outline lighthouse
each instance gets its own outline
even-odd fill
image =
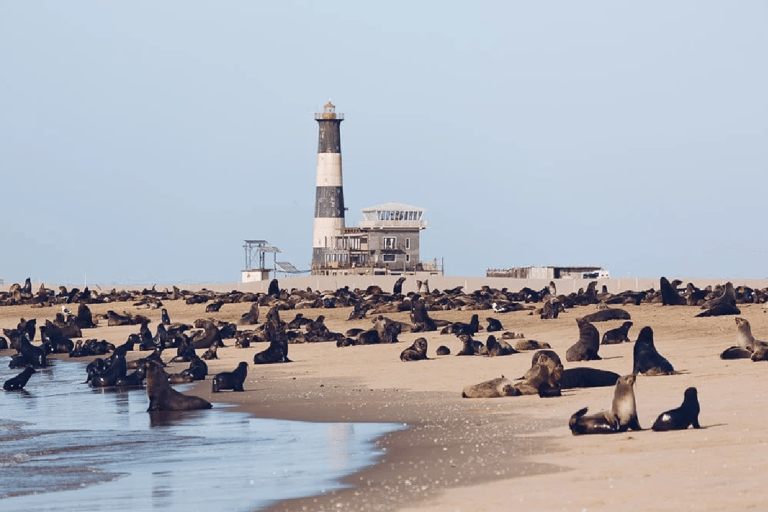
[[[318,149],[316,175],[316,199],[314,221],[312,266],[320,265],[324,263],[328,249],[333,249],[336,242],[342,236],[345,226],[341,152],[340,137],[340,125],[344,118],[342,113],[336,113],[334,105],[329,101],[324,107],[322,113],[315,113],[315,118],[319,126]]]

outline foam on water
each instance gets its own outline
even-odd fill
[[[148,402],[145,389],[117,390],[92,389],[83,383],[86,375],[84,363],[54,360],[52,367],[40,370],[31,378],[24,392],[4,392],[0,412],[0,508],[4,510],[185,510],[209,509],[206,505],[222,510],[252,510],[282,499],[318,494],[340,487],[339,479],[373,462],[379,454],[371,440],[400,427],[392,424],[334,424],[255,419],[245,414],[226,411],[226,406],[215,405],[212,410],[177,413],[146,413]],[[0,382],[21,372],[8,368],[9,357],[0,357]]]

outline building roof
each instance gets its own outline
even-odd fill
[[[411,211],[424,212],[425,210],[421,208],[414,206],[407,205],[403,203],[395,202],[389,202],[380,205],[368,207],[362,209],[363,213],[368,212],[383,210],[404,211]]]

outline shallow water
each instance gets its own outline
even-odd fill
[[[32,376],[24,392],[2,392],[0,415],[0,510],[170,510],[247,510],[254,510],[283,499],[318,494],[340,487],[339,479],[373,462],[380,453],[371,441],[382,434],[401,428],[397,424],[335,424],[256,419],[215,403],[212,410],[177,413],[147,413],[148,402],[145,389],[117,390],[97,390],[85,385],[85,363],[54,359],[53,366],[39,371]],[[0,383],[22,370],[8,368],[9,357],[0,357]]]

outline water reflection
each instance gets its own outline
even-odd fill
[[[374,455],[369,439],[400,427],[380,424],[323,424],[255,419],[241,413],[227,412],[227,406],[217,405],[211,410],[147,413],[148,400],[144,389],[92,389],[84,383],[85,363],[58,360],[53,366],[34,375],[23,392],[4,393],[0,424],[0,467],[14,469],[0,472],[1,510],[124,510],[151,509],[188,512],[210,505],[225,510],[252,510],[277,500],[319,493],[339,486],[337,480],[372,461]],[[0,379],[7,379],[19,372],[7,367],[9,358],[0,356]]]

